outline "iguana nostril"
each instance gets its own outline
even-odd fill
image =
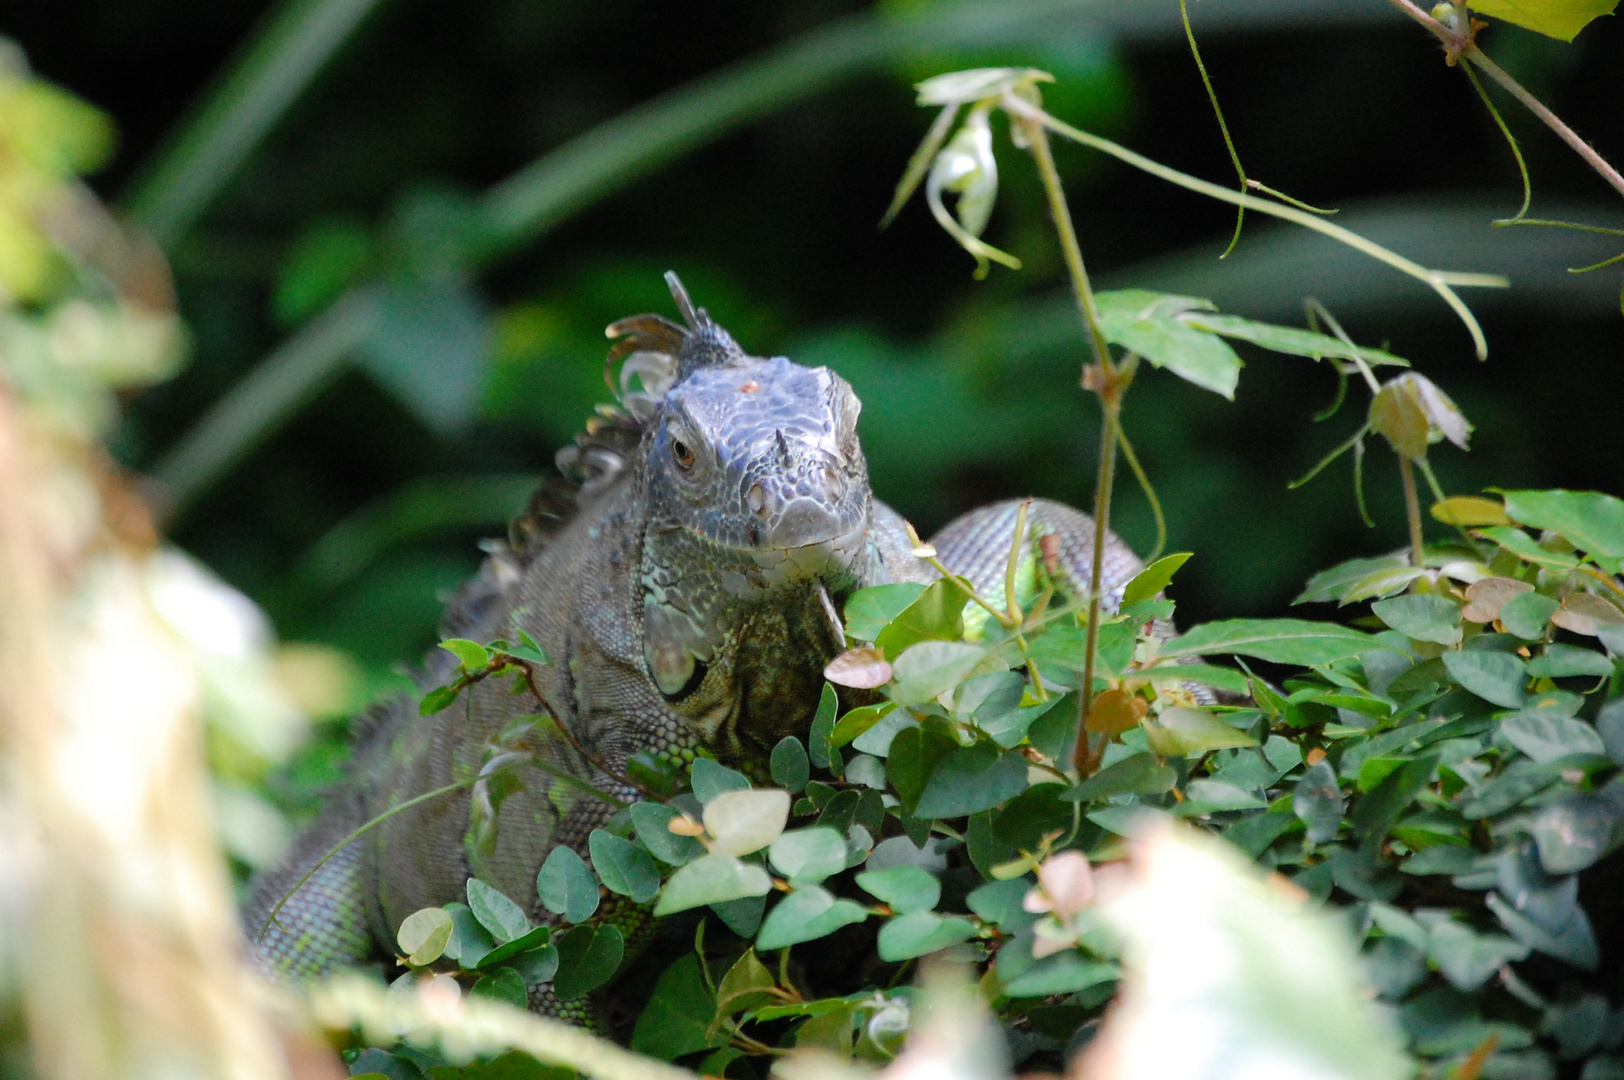
[[[765,516],[767,499],[765,490],[761,484],[757,483],[751,486],[746,494],[747,504],[751,512],[759,516]]]

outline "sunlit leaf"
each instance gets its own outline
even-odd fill
[[[780,789],[730,791],[720,794],[705,804],[703,819],[705,827],[714,839],[714,850],[732,855],[745,855],[767,847],[782,833],[788,817],[791,802],[789,793]]]
[[[1175,317],[1185,310],[1212,308],[1210,301],[1137,290],[1118,290],[1098,293],[1096,297],[1102,329],[1111,342],[1140,354],[1156,366],[1167,368],[1186,380],[1232,400],[1242,363],[1232,348],[1218,336],[1190,325]]]
[[[1324,664],[1356,656],[1376,643],[1369,635],[1335,623],[1288,619],[1235,619],[1202,624],[1164,644],[1161,651],[1163,656],[1240,654],[1278,663],[1306,665]]]
[[[425,908],[412,913],[402,923],[397,934],[397,943],[412,965],[421,966],[431,963],[443,953],[452,933],[453,923],[451,915],[441,908]]]
[[[680,868],[665,884],[655,908],[655,915],[664,915],[696,907],[750,897],[764,896],[772,889],[772,880],[764,869],[722,852],[715,852],[706,855]]]
[[[1558,489],[1535,491],[1503,491],[1507,516],[1526,526],[1555,532],[1589,554],[1615,557],[1624,556],[1624,499],[1595,492],[1572,492]]]
[[[1500,501],[1474,496],[1454,496],[1430,506],[1430,515],[1441,523],[1458,526],[1503,526],[1512,523],[1507,516],[1505,507]]]
[[[845,612],[848,636],[859,641],[874,641],[890,622],[915,601],[926,587],[917,581],[869,587],[857,590],[846,603]]]
[[[862,906],[850,900],[838,899],[819,886],[808,885],[797,888],[774,907],[763,922],[756,938],[756,947],[764,950],[777,949],[823,937],[847,925],[865,920],[869,915]]]
[[[899,865],[882,870],[868,871],[857,875],[856,884],[888,905],[898,913],[928,911],[935,907],[941,897],[941,884],[935,876],[917,865]]]
[[[1226,723],[1205,709],[1175,706],[1164,709],[1157,718],[1144,722],[1150,748],[1163,756],[1198,756],[1219,749],[1257,745],[1257,741],[1249,735]]]
[[[1613,13],[1619,0],[1469,0],[1469,6],[1474,11],[1528,28],[1551,37],[1571,42],[1580,30],[1595,18]]]
[[[769,849],[769,857],[774,867],[794,884],[817,884],[846,868],[847,850],[844,837],[834,829],[825,827],[788,830],[772,842]]]
[[[1125,587],[1122,602],[1126,605],[1153,598],[1169,585],[1174,575],[1190,557],[1192,553],[1184,552],[1167,555],[1146,567],[1133,577]]]
[[[975,936],[975,927],[968,920],[950,916],[941,916],[929,911],[918,911],[894,917],[881,928],[877,944],[881,959],[894,962],[925,955],[957,944]]]

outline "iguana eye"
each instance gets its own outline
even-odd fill
[[[685,471],[691,469],[695,461],[695,454],[683,441],[674,439],[671,444],[672,453],[679,467]]]

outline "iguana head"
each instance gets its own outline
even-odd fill
[[[640,316],[609,327],[618,341],[610,360],[622,359],[621,402],[644,422],[640,495],[648,517],[644,543],[645,635],[650,643],[650,667],[664,692],[673,693],[693,672],[692,658],[708,662],[747,606],[790,587],[839,589],[867,548],[871,496],[856,427],[860,404],[848,383],[826,368],[805,368],[783,357],[750,357],[701,309],[695,309],[673,275],[666,275],[687,324],[682,327],[655,316]]]

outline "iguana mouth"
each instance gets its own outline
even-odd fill
[[[864,523],[844,533],[827,540],[793,547],[773,547],[749,549],[749,555],[762,572],[762,583],[771,587],[826,577],[849,570],[857,561],[866,546],[868,526]]]

